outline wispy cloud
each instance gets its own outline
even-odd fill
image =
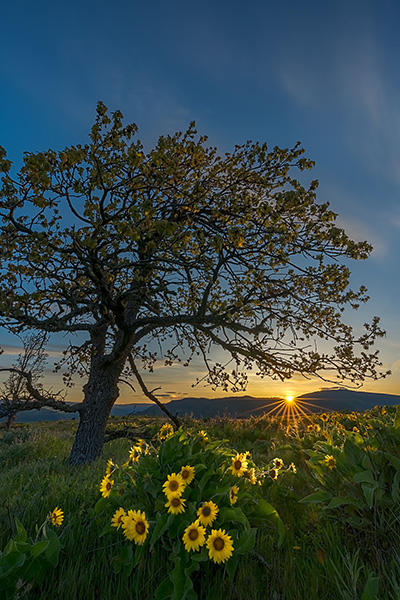
[[[4,350],[1,356],[5,357],[10,356],[16,356],[20,355],[23,351],[22,346],[11,345],[7,344],[2,344],[1,347]],[[46,347],[46,352],[50,358],[51,357],[60,358],[62,355],[63,348],[53,347]]]
[[[355,127],[351,130],[350,139],[354,151],[360,152],[368,162],[370,167],[392,182],[400,184],[400,90],[393,80],[393,76],[385,69],[385,59],[378,47],[373,35],[365,34],[358,39],[357,45],[352,44],[352,52],[343,53],[338,59],[337,68],[340,94],[343,102],[351,112]]]
[[[355,156],[365,162],[370,169],[390,182],[400,185],[400,90],[397,79],[387,66],[390,57],[385,54],[372,25],[368,19],[361,19],[356,30],[344,29],[337,34],[338,42],[328,49],[322,49],[323,57],[305,55],[300,52],[298,56],[284,55],[278,60],[277,73],[282,88],[300,108],[326,111],[326,123],[328,127],[334,123],[345,131],[348,145]]]

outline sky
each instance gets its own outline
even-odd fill
[[[150,149],[161,135],[185,129],[195,119],[198,129],[221,154],[248,140],[267,142],[269,146],[292,147],[299,139],[305,149],[305,156],[317,162],[312,177],[319,180],[318,202],[328,202],[338,215],[338,223],[357,241],[366,239],[375,247],[369,260],[351,263],[351,287],[367,286],[371,300],[346,319],[357,329],[378,314],[387,336],[377,342],[384,369],[392,369],[392,376],[380,381],[365,380],[363,391],[400,394],[400,319],[399,308],[400,204],[400,3],[396,0],[352,0],[329,2],[288,0],[284,3],[268,1],[206,0],[197,3],[180,0],[143,2],[135,1],[60,2],[15,0],[3,4],[0,25],[0,141],[16,169],[20,167],[24,151],[59,150],[72,144],[85,143],[100,99],[111,111],[121,109],[126,122],[136,122],[144,147]],[[146,381],[151,389],[161,385],[160,398],[169,399],[190,396],[221,397],[223,392],[191,384],[205,372],[201,366],[167,368],[159,364]],[[250,377],[247,393],[256,396],[300,395],[329,385],[299,376],[284,383]],[[18,340],[0,329],[1,366],[9,366],[18,352]],[[50,359],[58,357],[65,346],[65,339],[60,337],[49,344]],[[122,385],[120,402],[140,402],[143,398]],[[45,381],[58,390],[63,385],[49,367]],[[78,381],[67,399],[81,400],[83,381]]]

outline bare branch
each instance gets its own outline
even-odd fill
[[[132,355],[131,353],[128,358],[129,363],[132,370],[145,396],[151,400],[152,402],[156,403],[159,408],[171,419],[177,429],[180,427],[180,422],[177,416],[173,415],[170,412],[163,403],[159,401],[157,397],[150,391],[147,388],[137,368]]]

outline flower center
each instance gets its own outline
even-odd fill
[[[137,534],[142,535],[145,533],[146,527],[145,529],[145,525],[142,521],[138,521],[135,526],[135,531],[136,529]]]
[[[181,505],[181,503],[180,498],[176,497],[171,500],[171,505],[175,507],[177,507]]]
[[[203,516],[206,517],[210,516],[211,512],[211,508],[208,506],[207,506],[202,509]]]
[[[240,460],[236,460],[234,464],[234,466],[236,470],[240,470],[242,468],[242,464]]]
[[[112,487],[111,482],[108,481],[106,484],[106,488],[107,492],[109,489],[110,491]]]
[[[225,543],[223,539],[219,537],[218,537],[213,541],[213,545],[216,551],[222,551],[225,545]]]
[[[189,471],[185,469],[186,470],[183,470],[181,474],[183,476],[181,477],[185,479],[189,478]]]
[[[171,480],[169,484],[169,487],[171,491],[176,491],[178,489],[179,485],[179,483],[175,480]]]
[[[199,537],[199,533],[198,533],[197,529],[191,529],[188,536],[190,540],[194,541],[195,540]]]

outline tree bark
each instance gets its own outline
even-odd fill
[[[118,382],[123,366],[119,363],[104,368],[93,369],[90,375],[89,381],[84,387],[85,396],[80,411],[80,421],[69,459],[70,464],[79,465],[98,459],[102,452],[107,421],[112,408],[119,395]]]
[[[16,419],[16,413],[9,413],[7,418],[6,425],[6,429],[9,430],[10,430],[12,426]]]

